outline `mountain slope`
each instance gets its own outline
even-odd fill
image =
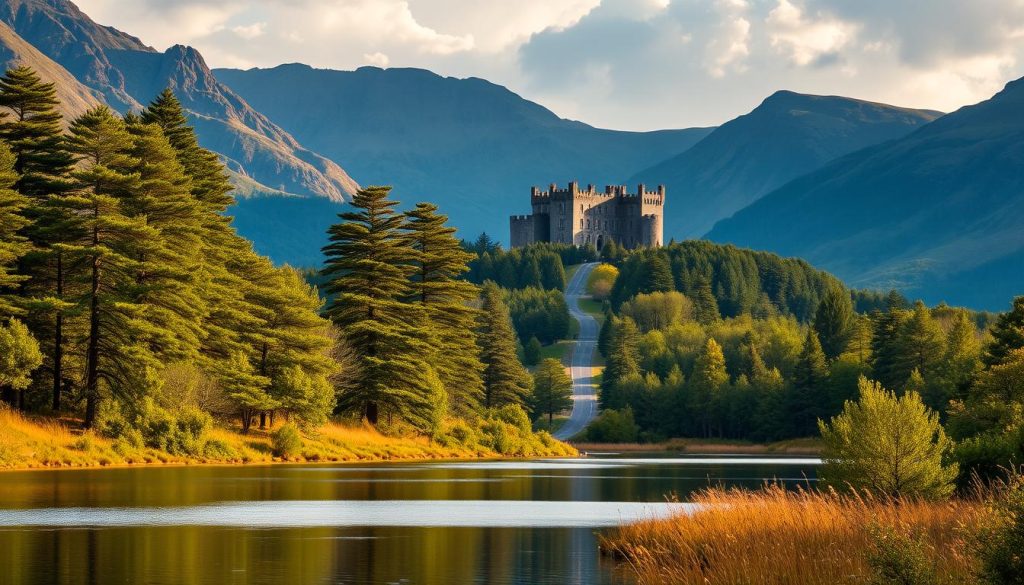
[[[0,0],[0,18],[23,38],[66,69],[84,84],[102,93],[108,103],[121,111],[139,109],[166,87],[174,89],[194,121],[202,144],[224,156],[232,170],[276,190],[306,195],[321,196],[340,201],[357,188],[356,183],[334,162],[301,146],[296,140],[215,79],[200,54],[191,48],[176,46],[160,53],[145,45],[138,39],[112,28],[98,25],[68,0]]]
[[[714,227],[708,238],[802,257],[841,276],[854,286],[897,287],[924,298],[993,309],[1003,309],[1011,297],[1024,291],[1024,163],[1024,80],[1017,80],[989,100],[945,116],[903,138],[848,155],[790,183]]]
[[[769,97],[754,110],[721,126],[694,147],[633,176],[629,183],[666,184],[669,196],[665,225],[666,237],[691,238],[702,236],[719,220],[728,217],[767,193],[793,179],[816,169],[828,161],[865,147],[903,136],[940,116],[938,112],[901,108],[842,97],[805,95],[781,90]]]
[[[91,108],[103,102],[102,96],[82,84],[64,68],[43,54],[19,36],[8,26],[0,21],[0,65],[4,70],[24,65],[33,68],[43,80],[55,84],[57,95],[61,102],[60,111],[66,122],[74,118]]]
[[[407,204],[426,199],[437,202],[466,238],[484,230],[505,241],[508,236],[508,215],[529,211],[529,187],[574,179],[587,183],[621,183],[635,170],[690,147],[710,131],[706,129],[676,130],[644,133],[603,130],[557,117],[554,113],[499,86],[477,78],[455,79],[416,69],[383,69],[366,67],[353,71],[330,71],[295,64],[266,69],[239,70],[217,69],[215,76],[305,144],[344,164],[364,184],[394,184],[396,196]]]

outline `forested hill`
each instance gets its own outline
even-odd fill
[[[662,248],[630,254],[622,263],[610,299],[616,309],[637,294],[676,290],[683,293],[694,302],[696,312],[704,321],[747,314],[762,317],[776,315],[791,315],[804,322],[811,319],[823,295],[832,287],[844,288],[837,279],[802,260],[783,258],[774,254],[749,250],[703,241],[688,241],[669,245]]]
[[[269,69],[215,70],[217,78],[303,143],[343,164],[363,184],[393,184],[396,196],[406,201],[430,200],[450,212],[453,224],[466,236],[485,231],[505,239],[509,214],[529,211],[529,187],[572,178],[597,184],[618,184],[636,171],[688,148],[707,135],[710,129],[667,130],[652,132],[626,132],[600,129],[556,116],[553,112],[502,87],[479,78],[457,79],[419,69],[363,67],[355,71],[331,71],[293,63]]]
[[[1008,298],[1024,290],[1024,121],[1024,80],[1017,80],[989,100],[945,116],[903,138],[848,155],[782,187],[715,227],[707,238],[800,257],[833,272],[854,286],[881,288],[895,287],[931,302],[943,301],[985,309],[1001,309]]]
[[[781,90],[766,99],[756,109],[721,126],[692,148],[635,175],[627,183],[666,184],[671,202],[666,208],[665,237],[692,238],[703,236],[719,220],[726,218],[786,182],[816,169],[828,161],[857,150],[903,136],[940,116],[939,112],[903,108],[842,97],[806,95]]]

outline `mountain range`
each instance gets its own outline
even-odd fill
[[[1024,292],[1024,80],[1016,80],[992,98],[947,115],[902,138],[849,154],[779,188],[718,225],[708,235],[709,239],[802,257],[840,276],[853,286],[902,289],[915,297],[991,309],[1005,309],[1012,295]]]
[[[7,66],[27,64],[56,85],[66,119],[102,102],[124,112],[140,109],[166,86],[174,90],[185,107],[203,145],[220,154],[231,173],[239,203],[231,210],[237,229],[276,261],[306,266],[319,264],[326,230],[360,184],[389,184],[406,205],[427,199],[438,204],[465,238],[486,230],[499,241],[507,239],[508,215],[529,211],[528,187],[577,180],[583,183],[667,185],[665,238],[702,237],[806,258],[858,287],[899,288],[914,296],[997,309],[1024,286],[1024,227],[1021,223],[1024,120],[1024,82],[1014,82],[993,99],[948,115],[840,97],[777,91],[752,111],[718,127],[632,132],[603,129],[563,118],[501,86],[482,79],[446,77],[420,69],[362,67],[354,71],[332,71],[294,63],[266,69],[210,69],[198,51],[178,44],[160,53],[134,36],[93,21],[68,0],[0,0],[0,62]]]
[[[776,188],[840,156],[905,135],[940,116],[940,112],[903,108],[842,97],[806,95],[780,90],[767,98],[754,110],[722,125],[690,149],[633,176],[628,183],[665,184],[671,199],[665,210],[666,238],[696,238],[706,234],[717,221],[727,218]]]

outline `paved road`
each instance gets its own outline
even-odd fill
[[[567,286],[565,296],[571,314],[579,323],[579,334],[573,349],[571,360],[571,375],[574,383],[573,390],[573,407],[570,417],[554,436],[561,440],[567,440],[582,431],[597,414],[597,388],[593,378],[593,365],[595,360],[599,330],[596,319],[579,308],[579,300],[585,295],[586,282],[589,275],[598,263],[590,263],[580,266]]]

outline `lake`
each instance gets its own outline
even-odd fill
[[[0,583],[135,584],[335,583],[340,584],[597,584],[630,583],[622,570],[598,555],[596,530],[632,520],[685,512],[687,504],[671,503],[665,497],[674,493],[681,503],[694,490],[713,485],[758,486],[771,479],[793,485],[814,481],[817,460],[811,458],[627,456],[610,455],[558,460],[380,464],[172,467],[4,472],[0,476]]]

